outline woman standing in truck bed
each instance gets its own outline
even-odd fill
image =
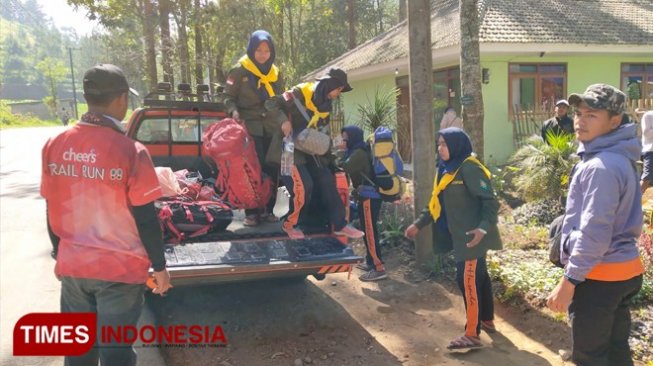
[[[284,119],[282,115],[265,113],[264,101],[283,92],[283,81],[277,67],[274,63],[275,57],[275,48],[271,35],[262,29],[252,33],[248,44],[246,53],[229,73],[226,82],[224,104],[232,118],[243,121],[255,143],[257,155],[264,172],[270,176],[273,181],[277,181],[278,167],[270,164],[265,164],[265,157],[270,145],[271,138],[274,132],[279,130]],[[275,220],[274,216],[269,214],[274,203],[270,201],[264,213],[257,209],[245,210],[246,217],[243,223],[246,226],[256,226],[263,220]]]

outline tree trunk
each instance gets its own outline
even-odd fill
[[[195,42],[195,80],[197,85],[203,84],[203,71],[202,58],[203,54],[202,39],[202,29],[201,25],[202,19],[202,10],[200,4],[200,0],[194,0],[195,14],[194,24]]]
[[[433,122],[432,103],[432,51],[430,13],[430,0],[409,0],[408,5],[409,49],[409,70],[411,103],[410,111],[413,158],[414,206],[416,217],[422,209],[427,206],[431,196],[433,179],[435,174],[435,131]],[[429,265],[433,263],[432,238],[431,230],[421,230],[416,239],[416,259],[420,265]]]
[[[295,41],[294,28],[292,10],[292,2],[287,0],[286,5],[286,9],[288,13],[288,32],[290,44],[289,46],[290,62],[293,66],[294,70],[296,65],[295,48]]]
[[[406,19],[406,4],[408,0],[399,0],[398,22],[400,22]]]
[[[179,17],[175,17],[178,28],[179,42],[179,55],[181,78],[181,83],[190,83],[191,79],[190,66],[190,58],[188,46],[187,19],[188,21],[188,5],[185,0],[178,3],[179,9]]]
[[[355,4],[355,0],[347,0],[347,12],[349,27],[349,31],[348,48],[351,49],[355,48],[357,44],[356,41],[356,21]]]
[[[170,11],[169,0],[159,0],[159,16],[161,36],[161,48],[163,72],[163,80],[166,82],[170,82],[174,89],[174,77],[172,65],[173,53],[173,48],[170,35],[169,16]]]
[[[461,44],[460,65],[461,95],[462,105],[462,117],[465,130],[470,136],[476,153],[482,160],[484,156],[484,143],[483,139],[484,117],[484,109],[482,93],[479,40],[479,34],[480,22],[477,9],[478,0],[460,0],[460,7]]]
[[[155,19],[154,8],[151,0],[143,0],[144,17],[143,22],[145,48],[146,68],[147,81],[149,89],[151,90],[155,90],[158,82],[155,43]]]
[[[377,0],[378,19],[379,21],[379,34],[380,34],[384,32],[383,25],[383,11],[380,0]]]

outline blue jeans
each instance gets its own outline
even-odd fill
[[[65,366],[79,366],[98,365],[99,360],[103,366],[132,366],[136,364],[136,356],[131,343],[113,343],[105,344],[100,340],[102,326],[109,326],[113,327],[130,325],[136,326],[144,304],[144,296],[145,286],[141,284],[129,284],[89,279],[62,277],[61,312],[90,312],[97,313],[97,324],[98,338],[94,347],[86,354],[79,356],[65,356]]]

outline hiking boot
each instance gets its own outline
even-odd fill
[[[364,232],[357,229],[349,225],[345,225],[342,229],[339,230],[334,232],[334,234],[340,236],[344,236],[351,239],[357,239],[361,238],[365,235]]]
[[[244,218],[243,223],[243,225],[248,227],[252,227],[257,226],[260,224],[259,216],[257,215],[248,215]]]
[[[286,227],[286,225],[282,225],[282,227],[283,231],[287,234],[290,239],[295,240],[300,240],[305,238],[305,236],[303,232],[299,229],[291,227],[291,228]]]
[[[373,269],[368,272],[365,273],[359,277],[360,280],[365,282],[372,281],[376,281],[384,279],[388,277],[386,271],[378,271],[374,269]]]

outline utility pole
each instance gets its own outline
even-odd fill
[[[432,54],[431,31],[431,9],[429,0],[406,0],[408,7],[409,50],[410,110],[412,144],[414,195],[414,211],[415,217],[427,206],[431,196],[433,180],[435,175],[435,130],[433,122],[432,99]],[[421,230],[415,239],[417,263],[422,266],[430,266],[435,262],[432,247],[432,230]]]
[[[76,90],[74,74],[74,70],[72,54],[72,50],[80,50],[80,48],[78,48],[68,47],[70,63],[71,75],[72,80],[73,102],[75,119],[77,120],[79,118],[78,116],[77,99],[76,94]]]

